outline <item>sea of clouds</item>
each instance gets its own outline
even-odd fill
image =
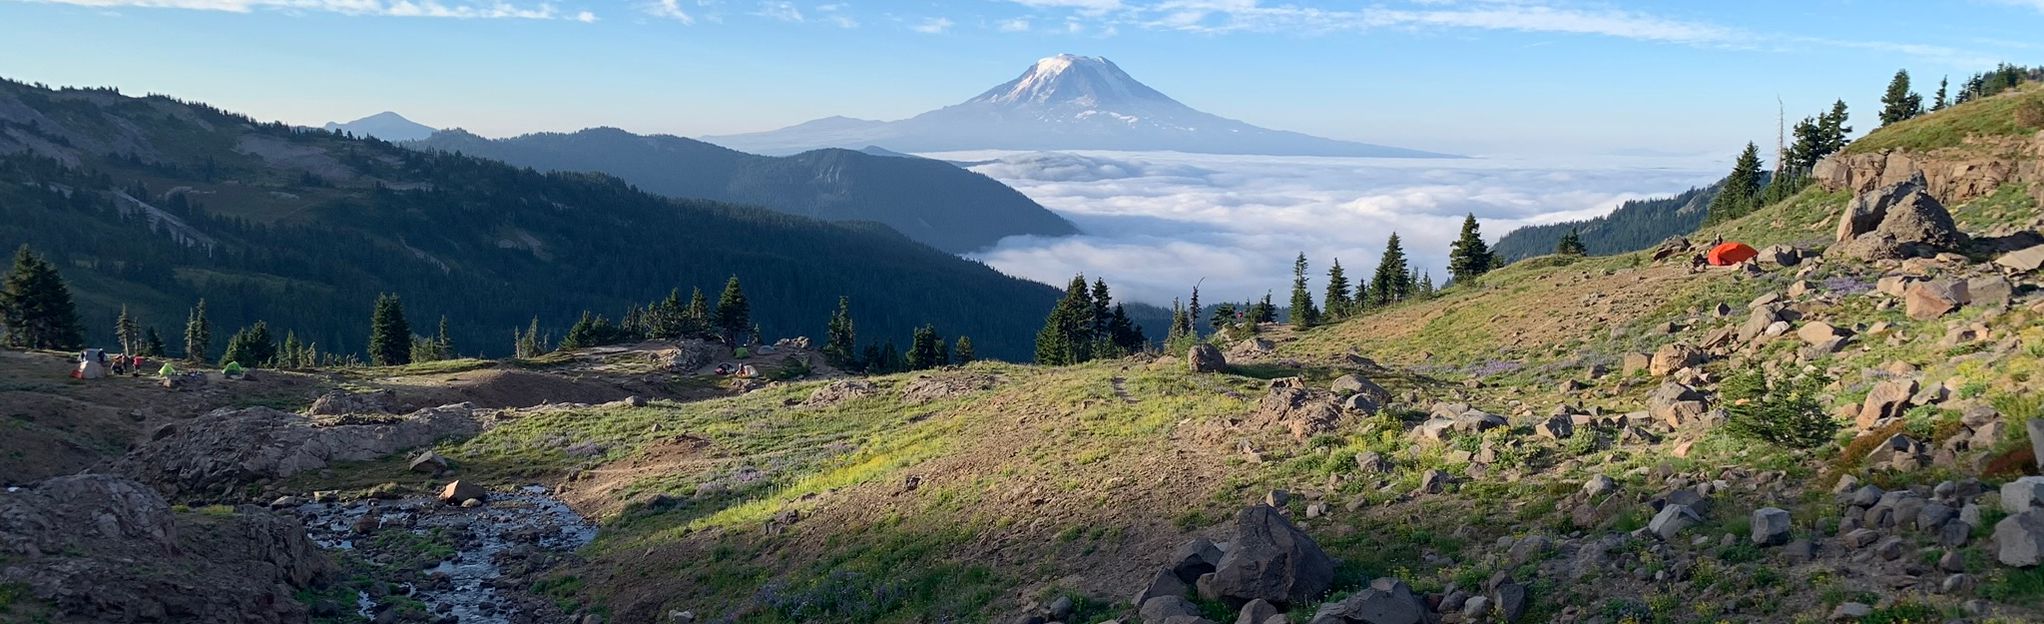
[[[1075,223],[1085,234],[1069,237],[1012,237],[972,256],[1012,275],[1059,285],[1077,273],[1106,278],[1119,297],[1166,306],[1200,282],[1203,302],[1248,300],[1270,291],[1281,305],[1287,295],[1294,256],[1306,253],[1317,297],[1329,262],[1339,258],[1351,282],[1373,270],[1389,234],[1398,233],[1411,263],[1444,282],[1448,245],[1457,236],[1464,214],[1476,214],[1486,238],[1492,241],[1515,227],[1598,216],[1629,199],[1671,195],[1721,178],[1729,164],[1704,157],[1635,157],[1394,159],[1242,156],[1141,152],[957,152],[925,155],[969,164],[970,169],[1004,182]]]

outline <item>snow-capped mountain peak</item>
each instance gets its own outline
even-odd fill
[[[1039,60],[1018,78],[989,90],[967,102],[984,104],[1054,106],[1073,104],[1091,108],[1112,108],[1118,104],[1152,101],[1171,101],[1168,97],[1136,80],[1110,61],[1101,57],[1061,54]]]

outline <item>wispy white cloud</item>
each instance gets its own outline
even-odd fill
[[[104,8],[155,8],[246,13],[258,11],[285,11],[324,12],[350,15],[471,19],[563,19],[587,22],[596,21],[594,13],[587,11],[563,12],[551,4],[514,4],[498,0],[56,0],[28,0],[26,1]]]
[[[996,29],[1002,32],[1028,32],[1031,28],[1031,24],[1030,20],[1022,18],[1004,19],[996,23]]]
[[[656,17],[678,21],[686,25],[695,23],[695,18],[680,7],[680,0],[656,0],[650,4],[645,5],[644,9],[647,14]]]
[[[820,19],[841,28],[857,28],[860,24],[857,20],[846,13],[848,5],[839,3],[817,5],[816,11],[821,14]]]
[[[940,17],[935,17],[931,18],[925,18],[909,27],[914,31],[927,34],[939,34],[947,32],[954,24],[951,19]]]
[[[758,8],[753,14],[759,16],[786,22],[806,22],[804,15],[792,2],[781,0],[760,1]]]

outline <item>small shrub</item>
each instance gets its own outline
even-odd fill
[[[1933,624],[1947,620],[1939,610],[1926,604],[1910,601],[1903,601],[1888,607],[1879,609],[1860,619],[1861,624]]]
[[[1726,429],[1736,436],[1764,441],[1785,447],[1807,449],[1827,444],[1840,426],[1826,412],[1818,397],[1830,380],[1820,375],[1809,375],[1786,381],[1771,380],[1762,370],[1755,368],[1735,374],[1724,381],[1721,387],[1729,416]]]

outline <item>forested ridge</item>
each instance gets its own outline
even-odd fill
[[[907,343],[915,328],[932,323],[947,335],[970,335],[982,357],[1025,358],[1034,329],[1059,292],[914,242],[876,223],[828,223],[753,207],[655,196],[604,174],[540,173],[474,157],[407,150],[386,142],[268,123],[163,96],[132,98],[107,89],[62,89],[0,81],[0,247],[31,246],[49,258],[75,287],[90,340],[108,342],[119,308],[127,304],[142,324],[173,335],[196,300],[206,300],[213,325],[228,331],[259,320],[335,351],[361,351],[371,307],[379,292],[399,293],[421,323],[445,314],[458,353],[505,355],[534,316],[557,337],[586,310],[616,316],[678,288],[715,290],[734,274],[743,279],[764,336],[819,335],[841,295],[849,296],[865,337]]]

